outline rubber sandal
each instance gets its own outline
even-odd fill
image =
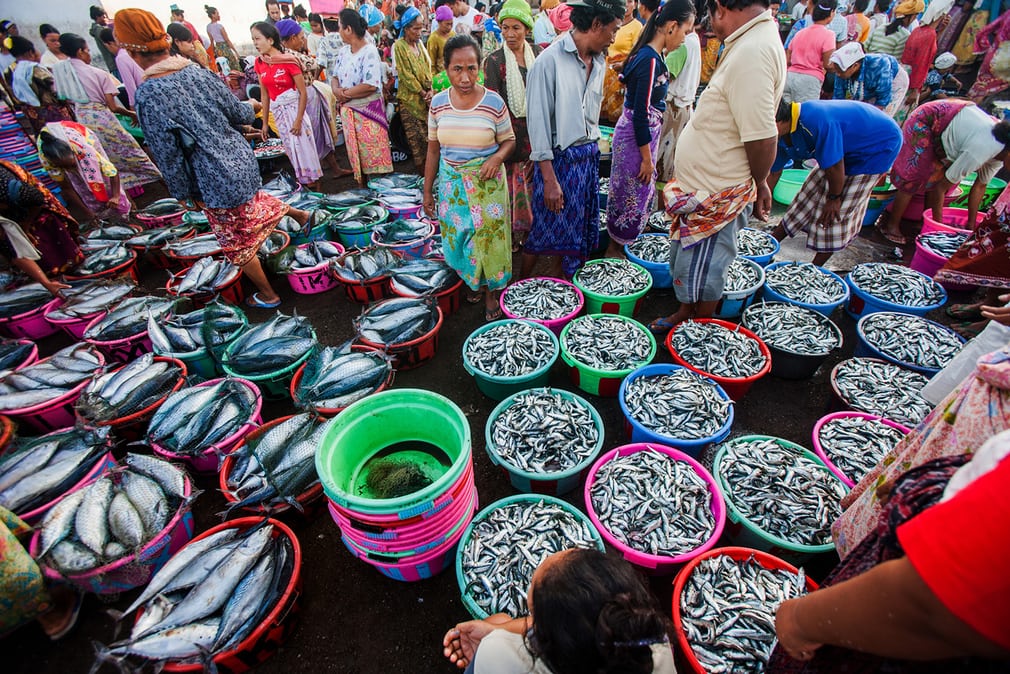
[[[76,625],[80,614],[84,596],[82,592],[75,592],[76,596],[74,602],[71,612],[66,624],[57,632],[47,635],[53,641],[57,641],[68,635]]]
[[[245,305],[252,308],[268,309],[275,308],[281,304],[281,300],[279,299],[272,303],[263,301],[264,300],[259,299],[258,293],[254,293],[246,299]]]
[[[502,309],[497,304],[494,308],[485,308],[485,320],[489,322],[498,320],[502,318],[503,314]]]
[[[477,304],[483,301],[483,292],[479,291],[468,291],[465,295],[465,301],[469,304]]]
[[[880,225],[875,227],[875,231],[883,238],[887,241],[898,246],[904,246],[908,244],[907,239],[903,236],[894,237],[886,232]]]
[[[977,305],[965,304],[954,304],[946,308],[945,313],[952,318],[963,321],[980,319],[982,316],[981,308]]]
[[[660,317],[649,323],[648,328],[651,333],[655,335],[665,335],[677,324],[668,321],[666,317]]]
[[[951,324],[949,327],[963,337],[970,340],[978,336],[984,329],[988,322],[984,321],[967,321]]]

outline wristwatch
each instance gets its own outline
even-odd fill
[[[841,200],[843,196],[843,193],[839,193],[835,194],[828,193],[826,198],[828,201]]]

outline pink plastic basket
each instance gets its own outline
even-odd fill
[[[74,340],[82,340],[84,332],[89,324],[96,319],[100,320],[106,316],[107,312],[102,312],[83,317],[61,318],[52,318],[47,315],[46,320],[51,324],[61,329]]]
[[[584,306],[584,296],[581,290],[572,283],[565,280],[551,277],[541,277],[545,280],[552,281],[570,287],[577,295],[579,301],[577,309],[566,316],[557,319],[545,320],[541,320],[529,318],[511,313],[506,307],[505,302],[505,298],[510,289],[521,284],[526,281],[518,281],[503,292],[500,297],[499,303],[504,315],[508,318],[530,320],[542,324],[553,332],[556,336],[560,336],[563,328],[581,312]],[[530,281],[538,279],[527,279]]]
[[[837,419],[846,418],[857,418],[872,421],[878,421],[907,435],[912,430],[903,425],[876,415],[852,411],[843,411],[829,414],[818,420],[812,429],[812,443],[813,451],[832,473],[838,477],[847,487],[852,488],[857,484],[841,471],[830,459],[819,441],[819,434],[822,427],[826,424]]]
[[[45,433],[73,426],[75,422],[75,415],[74,404],[80,395],[91,380],[87,379],[63,394],[52,400],[29,407],[5,411],[6,415],[16,420],[19,424],[23,424],[41,433]],[[99,371],[105,363],[105,359],[101,351],[96,351],[98,365],[95,371]]]
[[[146,353],[152,351],[153,346],[146,329],[141,332],[118,340],[104,341],[92,339],[83,339],[86,343],[91,344],[104,354],[108,362],[116,362],[127,363]],[[85,332],[93,325],[97,324],[105,316],[98,316],[85,327]]]
[[[60,329],[45,319],[45,314],[62,304],[64,300],[58,297],[54,299],[30,311],[14,316],[0,319],[0,333],[12,338],[25,338],[33,340],[39,340],[54,334]]]
[[[330,274],[328,262],[324,262],[314,267],[292,271],[287,276],[290,286],[295,293],[308,295],[321,293],[330,290],[338,285],[338,281]],[[339,244],[333,243],[339,250],[341,256],[345,251],[344,247]],[[312,243],[299,245],[299,248],[308,248]]]
[[[968,219],[968,213],[967,209],[945,207],[942,210],[942,218],[943,222],[939,222],[933,218],[931,208],[924,211],[922,215],[923,225],[922,224],[921,234],[937,231],[970,235],[975,223],[969,224]]]

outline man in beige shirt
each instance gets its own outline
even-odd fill
[[[712,316],[724,289],[726,270],[736,255],[736,232],[747,223],[752,210],[760,220],[765,220],[771,207],[771,195],[766,180],[776,155],[777,137],[775,113],[785,85],[786,62],[776,25],[768,10],[770,0],[707,0],[713,32],[725,44],[717,67],[677,145],[675,175],[664,191],[667,212],[672,216],[671,264],[675,293],[682,306],[673,314],[653,320],[649,327],[655,334],[664,334],[683,319]]]

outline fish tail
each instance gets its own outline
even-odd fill
[[[95,674],[105,665],[111,665],[115,667],[123,674],[131,674],[135,671],[126,662],[126,655],[118,656],[114,654],[112,649],[97,641],[91,641],[95,652],[95,660],[92,664],[88,674]]]

